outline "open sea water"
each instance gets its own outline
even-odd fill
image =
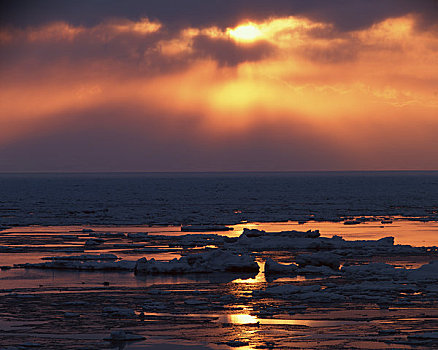
[[[336,221],[343,217],[364,216],[404,216],[426,221],[438,220],[438,172],[294,172],[290,173],[103,173],[81,174],[64,173],[60,174],[0,174],[0,227],[38,225],[117,225],[170,224],[174,225],[200,223],[234,224],[247,221],[269,222],[318,220],[323,221]]]

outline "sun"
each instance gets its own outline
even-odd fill
[[[233,29],[228,29],[227,31],[230,36],[234,39],[238,41],[248,42],[257,40],[258,39],[262,36],[262,32],[260,30],[256,25],[252,23],[247,23],[249,24],[240,25]]]

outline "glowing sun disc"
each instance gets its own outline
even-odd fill
[[[258,27],[253,24],[249,23],[250,24],[241,25],[233,29],[229,29],[229,35],[233,38],[240,41],[253,41],[259,38],[262,34]]]

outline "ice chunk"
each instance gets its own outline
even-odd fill
[[[121,308],[113,307],[109,306],[111,307],[105,307],[103,310],[103,312],[112,316],[113,317],[122,317],[131,318],[136,316],[134,310],[126,308]]]
[[[88,235],[92,237],[105,238],[124,238],[125,236],[125,234],[121,232],[114,233],[108,232],[93,232]]]
[[[79,238],[78,236],[74,235],[58,235],[60,236],[56,236],[64,240],[78,240]]]
[[[392,279],[405,277],[407,273],[407,269],[397,269],[393,266],[388,264],[382,263],[372,263],[363,265],[343,266],[340,270],[348,277],[353,279],[366,278],[364,279],[371,278],[390,278]]]
[[[407,338],[410,344],[421,345],[425,348],[437,348],[438,340],[438,332],[436,331],[427,331],[429,332],[417,333],[413,333],[409,334]]]
[[[224,343],[224,344],[230,347],[241,347],[248,346],[249,344],[249,342],[245,341],[235,340],[231,340]]]
[[[258,237],[262,236],[266,234],[266,231],[263,230],[253,229],[244,228],[242,235],[246,236],[247,237]]]
[[[321,286],[317,285],[302,286],[298,285],[285,284],[283,285],[279,285],[268,287],[263,291],[262,290],[262,294],[286,295],[304,293],[313,292],[317,292],[321,290]]]
[[[318,303],[322,303],[341,302],[346,300],[346,297],[342,295],[335,292],[321,289],[321,286],[317,285],[306,285],[308,286],[296,285],[285,284],[283,285],[279,285],[266,288],[264,291],[253,291],[253,295],[257,296],[266,294],[269,295],[274,295],[279,297],[288,299],[292,298],[295,300],[302,300],[307,302]]]
[[[339,255],[327,252],[318,252],[318,253],[302,255],[296,257],[295,260],[299,267],[304,267],[309,265],[312,266],[327,266],[335,270],[338,270],[340,265],[340,257]]]
[[[268,232],[261,230],[244,228],[242,235],[248,237],[258,237],[267,235],[270,236],[282,236],[290,238],[316,238],[320,236],[319,230],[311,231],[313,230],[304,231],[300,231],[292,230],[288,231],[272,232]]]
[[[85,242],[85,246],[93,246],[98,245],[104,242],[104,240],[99,238],[95,238],[93,239],[87,239]]]
[[[147,232],[139,232],[135,233],[128,233],[127,236],[130,239],[140,240],[141,239],[145,239],[149,238],[149,237]]]
[[[112,331],[109,337],[104,338],[104,340],[107,340],[115,342],[131,341],[142,340],[146,339],[146,338],[140,335],[135,334],[131,332],[123,330],[115,330],[117,331]]]
[[[410,270],[408,273],[408,277],[410,280],[425,281],[438,281],[438,260],[436,260],[422,266],[417,269]]]
[[[298,274],[303,275],[329,275],[338,274],[338,271],[331,268],[327,266],[316,266],[308,265],[302,268],[299,268],[298,273]]]
[[[200,253],[186,256],[166,262],[157,261],[153,259],[148,260],[144,258],[139,259],[135,267],[135,272],[142,274],[156,274],[165,273],[170,274],[193,273],[228,272],[258,272],[259,266],[251,255],[238,255],[224,250],[216,249]]]
[[[205,232],[224,231],[229,231],[233,230],[233,228],[221,225],[187,225],[181,227],[181,231],[186,232]]]
[[[30,342],[24,342],[26,343],[22,343],[17,346],[19,346],[18,349],[29,348],[38,348],[43,346],[42,344]]]
[[[178,237],[178,245],[185,247],[205,246],[210,245],[218,245],[223,244],[225,238],[226,237],[215,234],[189,234]]]
[[[438,341],[438,331],[433,332],[432,330],[431,332],[417,333],[415,333],[408,335],[408,339],[414,339],[429,340],[433,340]]]
[[[394,237],[383,237],[385,238],[378,239],[376,242],[377,245],[391,246],[394,245]]]
[[[355,220],[348,220],[344,221],[344,225],[357,225],[362,223],[364,221],[357,219],[353,219]]]
[[[117,256],[113,254],[107,253],[108,254],[89,255],[87,254],[75,256],[61,256],[43,257],[42,260],[78,260],[82,261],[87,260],[117,260],[118,258]]]
[[[291,275],[295,275],[297,274],[298,266],[294,264],[281,264],[269,258],[268,258],[265,263],[265,275],[280,274]]]
[[[145,244],[139,243],[122,243],[118,244],[114,244],[113,247],[116,248],[121,248],[130,249],[141,248],[145,247]]]
[[[111,261],[103,260],[105,261],[95,260],[54,260],[49,262],[30,264],[31,263],[20,264],[14,266],[25,268],[53,269],[80,270],[120,270],[133,271],[135,267],[136,263],[135,261],[124,260],[116,261]]]
[[[204,300],[196,299],[192,298],[194,299],[187,299],[183,302],[187,305],[196,306],[200,305],[204,305],[208,303]]]
[[[282,231],[278,234],[289,237],[306,238],[315,238],[320,237],[320,233],[319,230],[313,230],[315,231],[310,230],[306,231],[300,231],[293,230],[289,231]],[[267,234],[271,234],[273,233],[269,233]]]
[[[240,235],[236,241],[231,241],[226,244],[231,247],[236,246],[255,251],[266,250],[302,249],[304,249],[312,242],[316,240],[327,241],[331,239],[325,238],[318,238],[319,234],[319,231],[307,231],[303,232],[299,231],[287,231],[266,233],[265,231],[255,230],[244,230],[244,232]]]

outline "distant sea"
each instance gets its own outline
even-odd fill
[[[313,220],[336,221],[343,217],[364,216],[405,216],[420,220],[438,220],[438,172],[401,172],[294,172],[272,173],[84,173],[16,174],[8,173],[0,174],[0,227],[36,225],[138,225],[206,223],[231,224],[247,221],[298,221]]]

